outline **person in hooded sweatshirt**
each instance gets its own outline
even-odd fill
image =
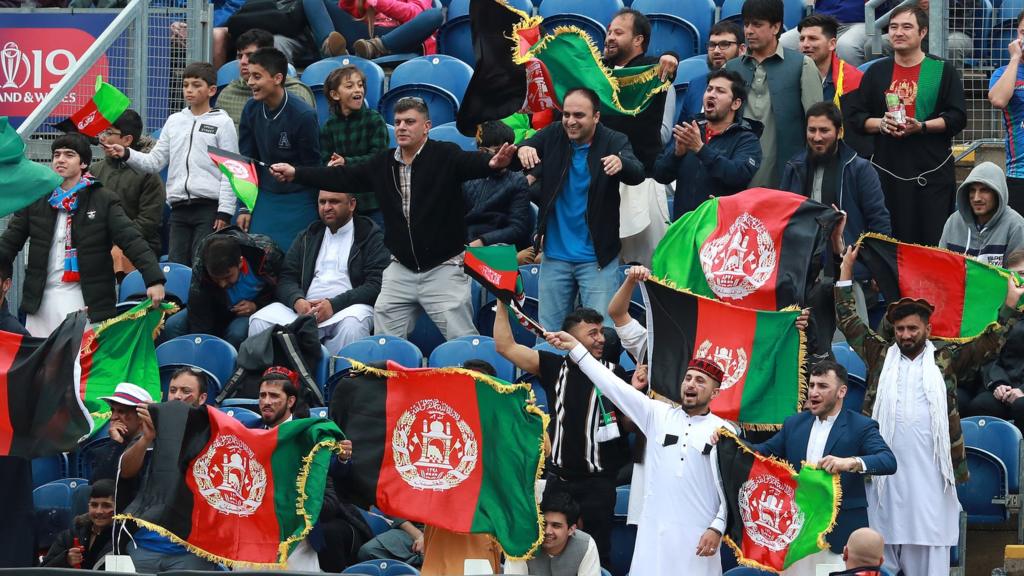
[[[956,210],[946,221],[939,243],[940,247],[972,257],[982,262],[997,266],[1003,266],[1007,256],[1013,251],[1024,246],[1024,218],[1008,204],[1008,191],[1004,171],[991,162],[985,162],[976,166],[958,189],[956,197]]]

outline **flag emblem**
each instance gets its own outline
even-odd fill
[[[93,111],[87,115],[85,118],[77,123],[76,126],[79,130],[85,129],[84,128],[89,125],[92,124],[96,117],[98,111]]]
[[[478,459],[478,444],[471,426],[449,405],[437,399],[424,399],[415,403],[399,417],[392,438],[392,444],[395,467],[404,481],[413,488],[423,490],[446,491],[456,487],[468,478],[476,466]]]
[[[745,536],[758,545],[773,551],[785,550],[799,533],[804,523],[804,516],[795,502],[793,487],[780,481],[777,477],[767,474],[762,474],[748,480],[743,483],[738,493],[738,502]]]
[[[223,514],[242,517],[252,516],[263,502],[267,487],[267,473],[256,457],[252,449],[235,435],[228,434],[217,437],[204,454],[196,460],[193,466],[193,477],[199,492],[210,506]]]
[[[716,346],[706,338],[698,348],[696,358],[709,358],[721,367],[724,373],[724,378],[720,385],[720,390],[728,389],[743,378],[747,370],[747,353],[742,347],[734,349],[723,346]]]
[[[233,159],[224,159],[221,164],[230,171],[235,176],[240,178],[247,179],[251,177],[249,166]]]
[[[725,234],[715,238],[709,238],[700,251],[700,262],[710,288],[721,299],[743,299],[762,287],[771,276],[778,264],[778,253],[774,242],[764,223],[745,211],[729,228]]]

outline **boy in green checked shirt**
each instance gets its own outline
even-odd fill
[[[365,76],[356,66],[345,66],[330,73],[324,83],[324,89],[332,114],[321,129],[320,136],[321,161],[328,166],[333,166],[359,163],[388,148],[388,131],[383,117],[375,110],[364,106],[365,86]],[[363,193],[355,192],[359,214],[370,217],[379,227],[383,228],[383,220],[376,197],[373,192]]]

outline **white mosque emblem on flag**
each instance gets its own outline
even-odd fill
[[[733,349],[722,346],[716,346],[709,340],[704,340],[697,350],[696,356],[700,358],[709,358],[723,369],[724,377],[719,390],[725,390],[739,382],[745,375],[748,364],[746,351],[742,348]]]
[[[794,489],[770,475],[760,475],[743,483],[738,493],[738,504],[743,525],[744,535],[756,544],[773,551],[786,549],[799,533],[804,523],[804,515],[796,505]]]
[[[729,228],[727,233],[704,244],[700,252],[700,262],[710,289],[721,299],[743,299],[762,287],[771,276],[778,263],[778,255],[775,244],[763,222],[749,213],[743,213]]]
[[[396,469],[405,482],[414,488],[425,490],[446,491],[459,485],[471,475],[478,461],[478,444],[472,429],[458,413],[447,404],[437,399],[425,399],[417,402],[404,412],[398,420],[392,435],[393,458]]]
[[[195,461],[192,472],[198,491],[210,506],[224,514],[245,517],[253,515],[263,502],[267,486],[267,472],[256,458],[251,448],[237,437],[233,435],[220,435],[202,456]]]

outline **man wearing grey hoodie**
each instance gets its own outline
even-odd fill
[[[966,255],[995,266],[1003,266],[1007,255],[1015,249],[1024,247],[1024,218],[1008,205],[1008,192],[1004,171],[991,162],[984,162],[975,167],[957,191],[955,212],[947,219],[938,246]]]

